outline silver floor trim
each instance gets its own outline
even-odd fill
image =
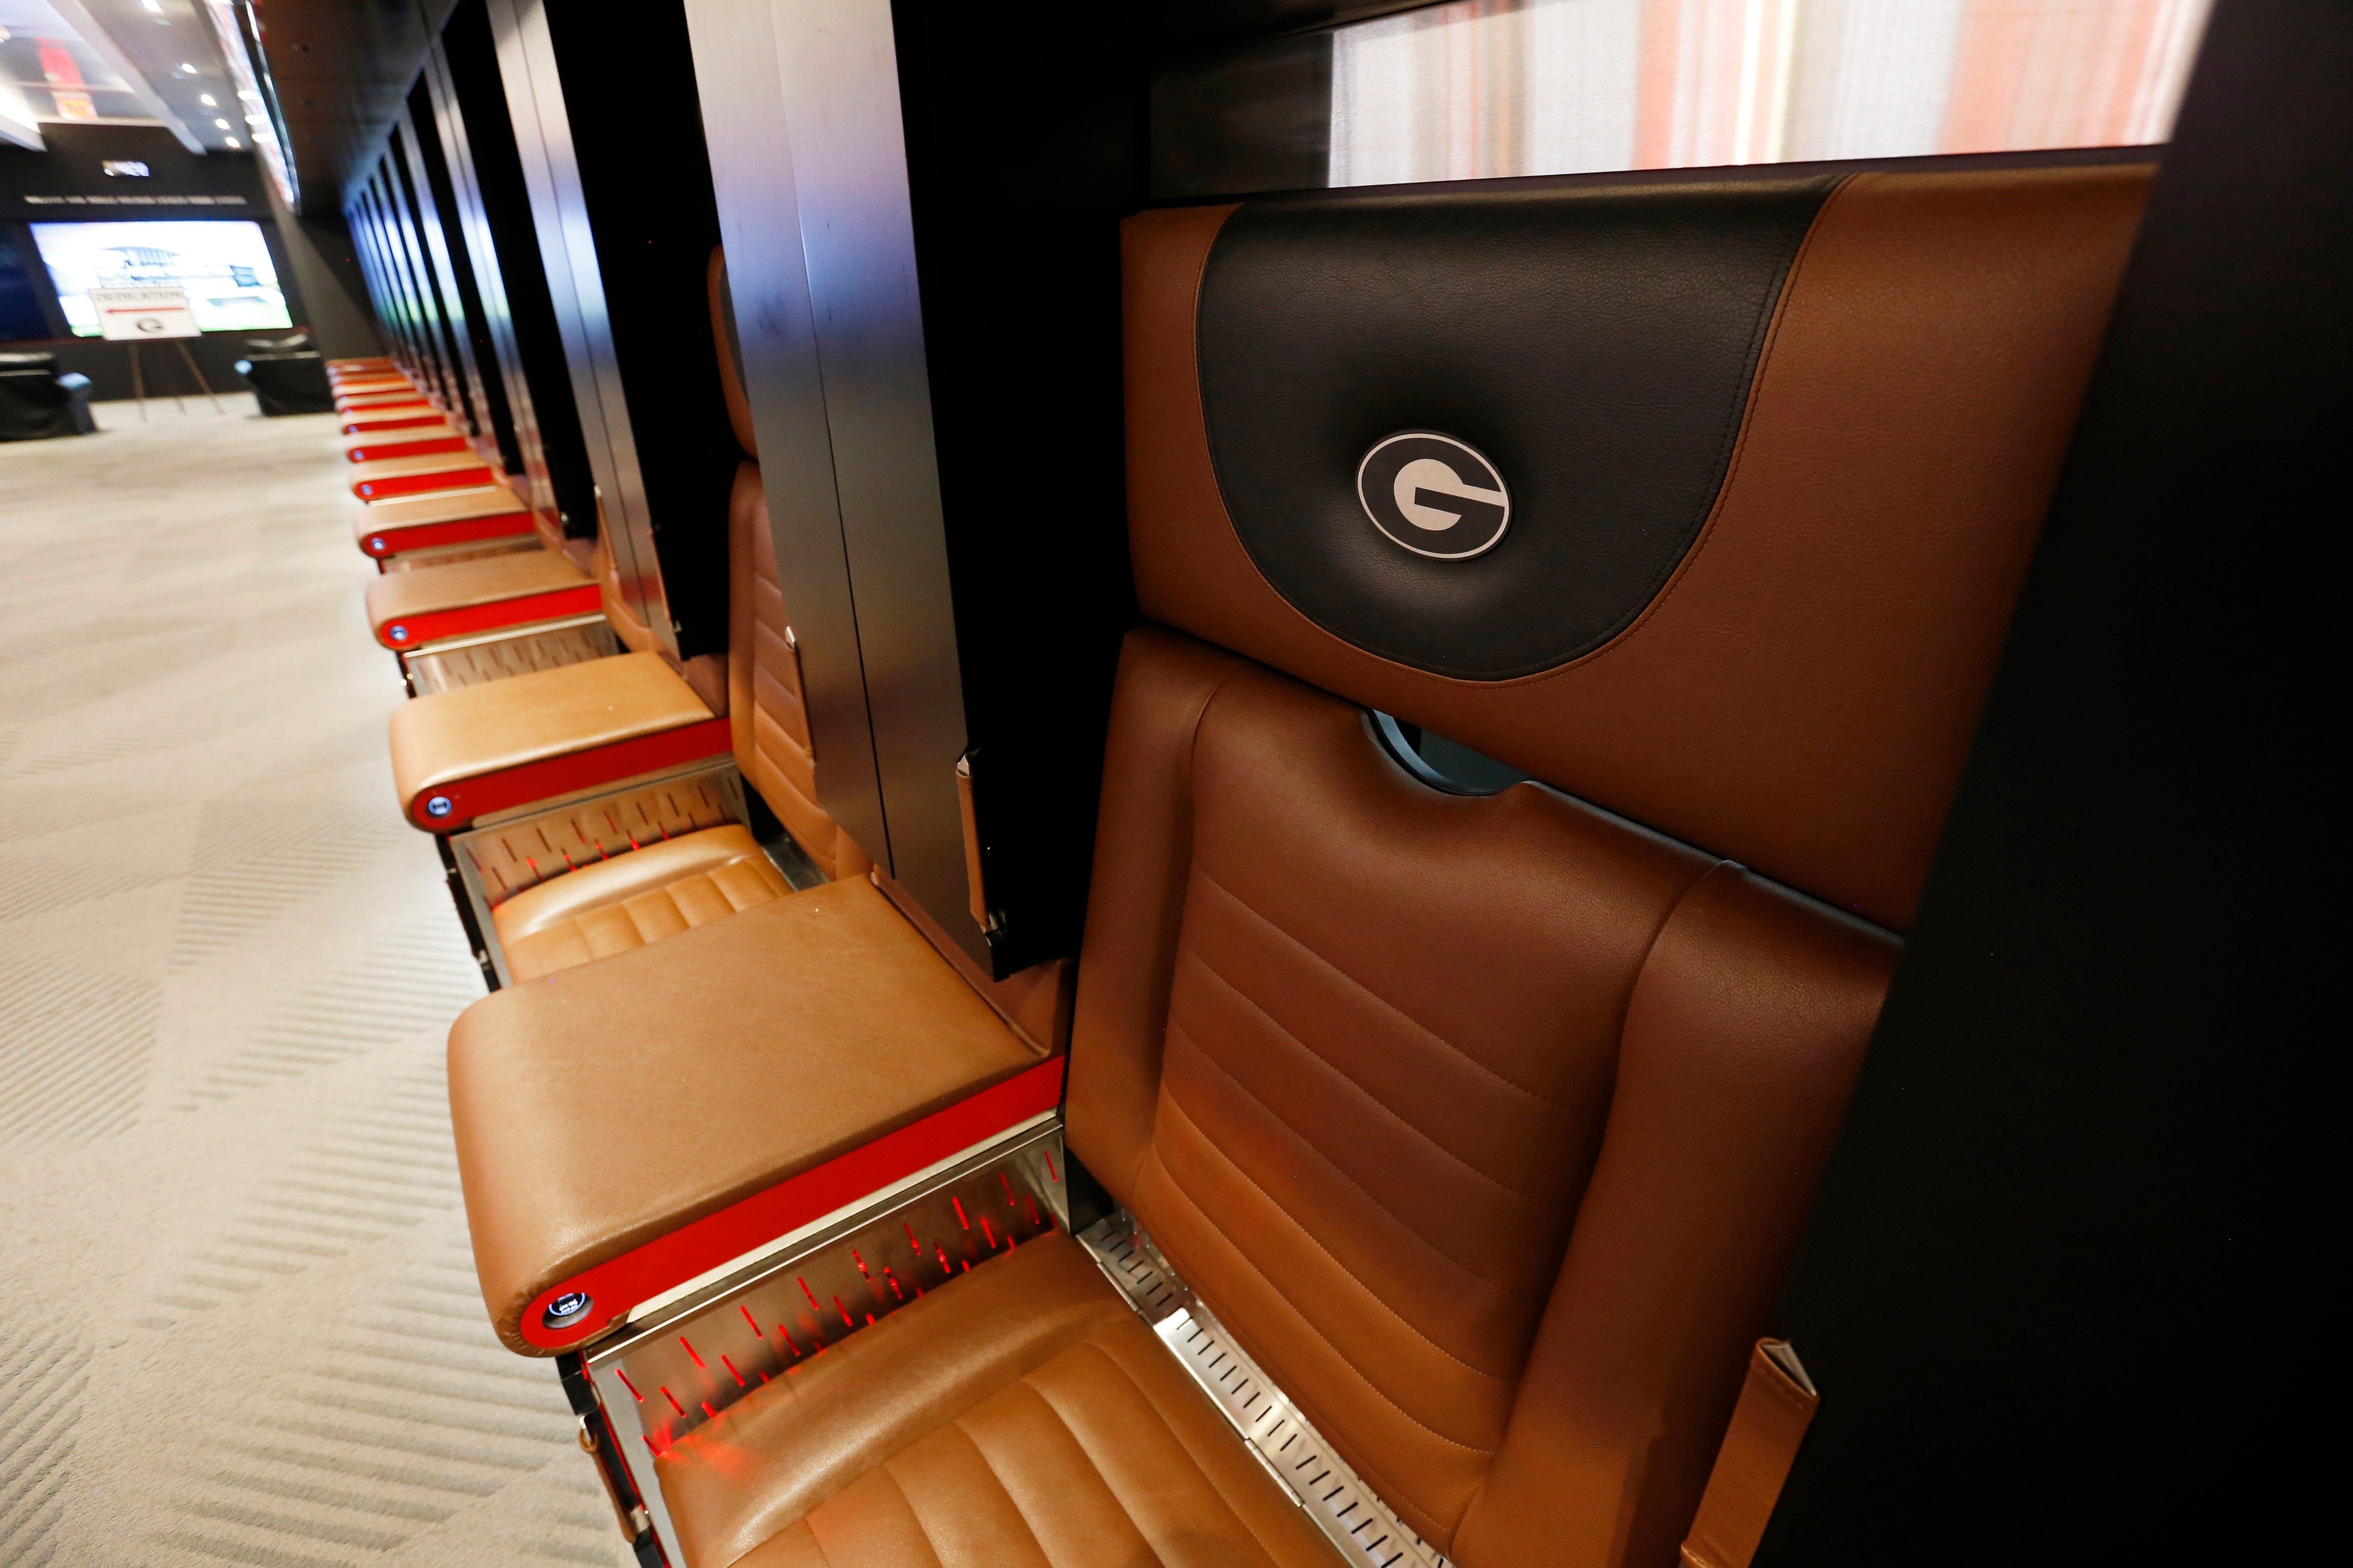
[[[1121,1212],[1096,1223],[1077,1237],[1116,1287],[1237,1430],[1252,1454],[1351,1563],[1376,1568],[1452,1568],[1450,1561],[1398,1520],[1369,1486],[1357,1477],[1187,1288],[1131,1217]]]

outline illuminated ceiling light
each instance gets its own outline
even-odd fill
[[[178,73],[192,76],[198,74],[196,68],[192,63],[181,62],[174,68]]]
[[[216,119],[215,123],[217,128],[224,130],[232,129],[231,122],[226,119]]]
[[[152,15],[161,15],[163,11],[163,6],[160,0],[140,0],[141,8]]]
[[[225,139],[226,146],[231,149],[238,149],[241,145],[237,139],[233,136]]]
[[[199,94],[199,103],[207,108],[217,108],[217,101],[214,95],[209,93]]]

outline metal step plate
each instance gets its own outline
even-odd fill
[[[1449,1560],[1403,1524],[1333,1450],[1182,1283],[1131,1217],[1122,1212],[1094,1224],[1078,1237],[1119,1289],[1237,1429],[1250,1450],[1351,1563],[1371,1568],[1452,1568]]]

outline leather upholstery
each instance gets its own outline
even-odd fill
[[[586,865],[514,895],[493,910],[495,927],[512,977],[519,983],[661,940],[787,895],[791,889],[745,827],[732,824],[657,843]]]
[[[600,523],[592,544],[588,572],[599,585],[605,616],[626,648],[650,656],[657,655],[660,645],[650,626],[631,609],[624,595],[618,563],[611,548],[607,531]]]
[[[1907,922],[1991,672],[2147,186],[2147,169],[2104,167],[1992,173],[1856,174],[1826,200],[1786,281],[1723,485],[1699,538],[1648,608],[1610,642],[1563,666],[1514,680],[1464,681],[1415,668],[1342,641],[1288,603],[1253,564],[1230,520],[1204,426],[1196,316],[1204,268],[1229,208],[1146,212],[1126,225],[1130,542],[1144,614],[1443,735],[1895,930]]]
[[[1784,277],[1834,181],[1817,178],[1640,189],[1599,185],[1538,198],[1505,187],[1430,188],[1374,198],[1355,191],[1240,207],[1220,226],[1199,284],[1198,361],[1210,453],[1232,526],[1258,571],[1301,615],[1355,646],[1418,669],[1484,681],[1537,673],[1606,643],[1648,605],[1704,525],[1727,467]],[[1414,428],[1445,433],[1482,452],[1506,481],[1510,514],[1502,540],[1473,559],[1433,559],[1399,547],[1368,522],[1358,495],[1357,466],[1381,438]],[[1426,525],[1407,531],[1440,553],[1450,549]],[[1413,309],[1397,308],[1398,279],[1412,279]]]
[[[690,1567],[934,1568],[939,1563],[1093,1565],[1217,1564],[1221,1568],[1332,1568],[1337,1558],[1073,1243],[1058,1234],[991,1261],[756,1391],[654,1464]]]
[[[396,709],[390,721],[390,747],[396,789],[405,816],[417,797],[433,788],[479,775],[708,720],[713,715],[658,655],[637,653],[524,674],[491,683],[421,695]]]
[[[365,602],[372,630],[401,617],[585,587],[589,580],[562,556],[543,550],[506,552],[452,563],[379,575],[366,585]]]
[[[741,465],[731,499],[730,529],[731,625],[729,663],[729,707],[736,760],[744,775],[828,879],[861,875],[871,864],[860,847],[818,804],[814,760],[797,654],[786,640],[787,624],[759,468],[748,461]]]
[[[1430,790],[1381,752],[1356,709],[1240,660],[1149,628],[1131,635],[1118,691],[1071,1053],[1071,1147],[1145,1225],[1185,1279],[1406,1522],[1440,1545],[1520,1529],[1533,1499],[1488,1500],[1543,1454],[1542,1488],[1571,1489],[1604,1536],[1634,1504],[1662,1509],[1672,1554],[1800,1220],[1894,957],[1892,941],[1700,855],[1532,784],[1476,799]],[[1575,1429],[1557,1455],[1546,1436],[1563,1421]]]
[[[714,247],[707,263],[706,295],[722,387],[731,429],[744,454],[757,460],[757,442],[741,370],[741,356],[723,247]]]
[[[853,879],[787,895],[660,945],[629,951],[495,993],[470,1005],[450,1032],[449,1095],[475,1258],[491,1316],[510,1349],[536,1354],[517,1329],[522,1310],[551,1285],[1006,1079],[1040,1060],[952,971],[868,881]]]

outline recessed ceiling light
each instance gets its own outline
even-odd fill
[[[228,148],[235,149],[239,148],[240,144],[237,138],[232,136],[226,139],[226,144]]]
[[[226,119],[216,119],[215,123],[217,128],[224,130],[231,129],[231,122]]]
[[[161,15],[163,11],[163,6],[160,0],[140,0],[141,8],[153,15]]]
[[[180,62],[175,68],[180,73],[192,76],[197,74],[196,68],[192,63]]]
[[[217,107],[217,101],[215,96],[209,93],[199,94],[199,101],[204,107],[214,108]]]

